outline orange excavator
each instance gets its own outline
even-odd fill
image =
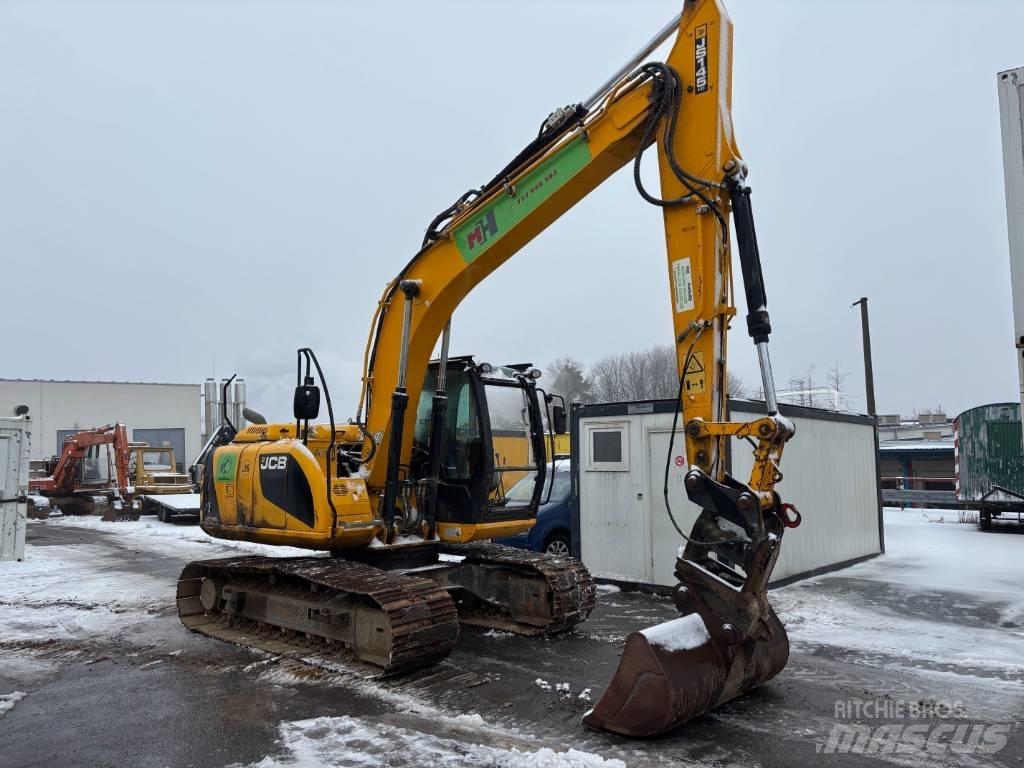
[[[67,437],[61,447],[61,454],[50,459],[47,465],[48,476],[29,479],[28,493],[48,498],[51,504],[67,514],[92,514],[95,509],[95,497],[105,497],[112,510],[119,504],[123,511],[115,517],[130,515],[131,503],[126,496],[129,486],[129,443],[125,424],[118,423],[78,432]],[[108,446],[115,475],[111,477],[99,447]],[[30,515],[35,515],[35,510],[30,510]]]
[[[666,464],[665,499],[673,440],[686,445],[685,489],[701,512],[689,532],[676,525],[682,541],[674,598],[682,616],[628,637],[616,676],[584,722],[591,727],[639,737],[661,733],[775,676],[788,661],[787,635],[767,600],[767,585],[785,533],[800,517],[775,491],[783,448],[795,429],[778,411],[768,348],[770,325],[745,164],[735,142],[731,111],[732,24],[718,0],[685,0],[682,12],[588,99],[551,112],[536,137],[487,183],[462,195],[431,222],[421,246],[386,288],[371,324],[364,362],[362,393],[354,420],[338,422],[317,357],[308,347],[298,351],[292,423],[254,423],[211,449],[202,472],[201,528],[215,537],[328,551],[332,557],[241,557],[189,563],[180,576],[176,599],[182,623],[198,633],[283,654],[354,659],[393,674],[435,663],[451,651],[462,623],[537,636],[566,631],[587,618],[595,604],[594,580],[574,558],[513,550],[490,541],[530,529],[548,483],[545,431],[564,432],[565,408],[539,387],[540,372],[529,364],[495,365],[449,353],[452,314],[472,289],[624,165],[631,165],[639,196],[663,210],[672,329],[679,370],[678,402]],[[731,248],[736,244],[747,307],[746,325],[757,352],[766,402],[766,414],[750,422],[727,421],[726,333],[735,313]],[[495,432],[518,418],[530,447],[528,464],[510,467],[495,461]],[[731,441],[753,445],[753,469],[748,479],[729,476],[726,453]],[[533,494],[505,495],[502,472],[535,473]],[[654,146],[662,188],[654,194],[642,183],[641,155]],[[665,62],[643,62],[661,43],[675,37]],[[330,422],[317,425],[322,392]],[[242,305],[237,326],[244,328],[248,308]]]

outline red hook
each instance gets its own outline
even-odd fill
[[[801,514],[795,505],[790,503],[782,503],[781,508],[783,523],[786,528],[796,528],[801,524],[802,520]]]

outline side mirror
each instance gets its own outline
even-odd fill
[[[552,404],[552,422],[553,430],[556,434],[563,435],[567,433],[567,416],[564,406],[560,404]]]
[[[253,424],[260,425],[264,425],[267,423],[265,417],[260,413],[250,409],[247,407],[243,407],[243,415],[246,420]]]
[[[293,403],[293,415],[296,420],[305,420],[316,419],[319,413],[320,399],[320,389],[313,384],[311,377],[306,377],[306,383],[296,387]]]

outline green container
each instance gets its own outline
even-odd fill
[[[998,403],[975,407],[960,414],[954,421],[954,441],[956,456],[957,499],[961,501],[978,501],[997,485],[1016,494],[1024,495],[1024,447],[1022,443],[1022,428],[1019,403]],[[1008,501],[1012,498],[1000,494],[991,499]]]

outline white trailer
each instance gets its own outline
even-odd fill
[[[683,542],[670,521],[663,494],[667,458],[669,498],[673,515],[682,530],[689,533],[700,509],[688,500],[682,481],[690,463],[686,460],[682,417],[678,425],[671,457],[668,453],[675,401],[660,401],[572,406],[573,486],[575,492],[573,549],[596,577],[620,582],[665,587],[675,586],[674,570],[678,549]],[[869,416],[782,404],[780,409],[796,426],[796,435],[786,448],[781,467],[785,479],[777,487],[783,500],[797,505],[804,519],[798,528],[786,532],[779,560],[773,574],[773,583],[778,584],[843,567],[884,552],[884,546],[874,419]],[[739,439],[731,445],[731,474],[746,482],[752,467],[752,447]],[[730,404],[730,419],[751,420],[764,414],[764,403],[734,400]]]
[[[1010,262],[1010,270],[1014,325],[1014,340],[1019,377],[1021,403],[1024,408],[1024,97],[1024,67],[1001,72],[997,76],[1003,156],[1005,194]]]
[[[27,508],[27,490],[29,475],[30,435],[31,421],[28,415],[0,418],[0,561],[24,559],[24,554]]]

